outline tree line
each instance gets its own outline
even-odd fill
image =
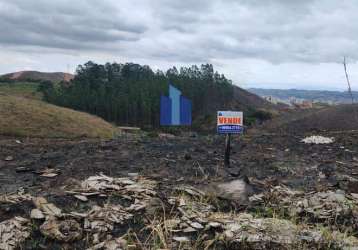
[[[182,94],[192,101],[193,111],[193,117],[215,113],[218,108],[224,108],[231,100],[233,96],[233,89],[232,82],[223,75],[216,72],[211,64],[203,64],[199,66],[183,67],[179,69],[173,67],[165,72],[159,70],[153,71],[149,66],[130,63],[107,63],[103,65],[89,61],[83,65],[78,66],[74,79],[67,83],[63,82],[58,84],[47,81],[40,83],[39,89],[43,94],[44,100],[57,105],[91,113],[101,117],[108,121],[118,124],[145,127],[158,127],[160,118],[160,95],[168,95],[168,86],[169,82],[182,91]]]

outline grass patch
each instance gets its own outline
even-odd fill
[[[27,98],[40,100],[42,97],[42,93],[38,92],[37,90],[39,83],[31,82],[14,82],[12,83],[0,83],[0,93],[3,93],[9,95],[20,97],[25,97]]]
[[[116,131],[115,127],[101,119],[95,116],[65,108],[60,107],[37,100],[11,95],[0,93],[0,135],[22,137],[35,137],[58,138],[76,138],[80,137],[99,138],[112,138]]]

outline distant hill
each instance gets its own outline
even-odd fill
[[[232,102],[230,106],[234,109],[245,111],[248,111],[252,109],[275,109],[275,105],[272,104],[267,101],[256,94],[248,91],[236,86],[234,86],[234,94]]]
[[[201,131],[211,132],[216,130],[217,122],[216,111],[221,110],[233,110],[240,111],[244,112],[244,125],[253,125],[257,119],[261,119],[258,112],[267,112],[274,116],[278,114],[278,106],[271,103],[265,100],[257,95],[252,93],[237,86],[233,85],[233,96],[230,102],[227,104],[217,102],[212,104],[214,106],[213,111],[210,116],[205,115],[201,115],[193,116],[193,127]]]
[[[290,117],[286,117],[287,119],[279,121],[275,121],[266,128],[273,132],[281,132],[294,134],[315,133],[322,131],[338,131],[357,130],[358,116],[358,104],[350,105],[352,104],[343,104],[341,105],[331,106],[314,111],[308,111],[301,114],[295,114]]]
[[[313,101],[317,102],[332,103],[351,103],[351,98],[348,92],[332,91],[310,90],[286,89],[267,89],[255,88],[251,88],[247,90],[262,97],[267,96],[271,96],[275,98],[279,99],[283,101],[289,101],[290,98],[293,98]],[[354,99],[358,101],[358,92],[353,90]]]
[[[49,72],[29,71],[20,71],[18,72],[10,73],[2,75],[1,78],[6,79],[8,79],[17,81],[21,81],[36,80],[34,81],[46,80],[54,82],[69,81],[73,79],[74,75],[68,73],[58,72]]]

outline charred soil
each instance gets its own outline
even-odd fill
[[[12,239],[11,233],[0,230],[0,250],[4,246],[27,249],[200,249],[271,249],[311,249],[344,248],[357,247],[358,215],[358,133],[353,131],[325,132],[318,135],[334,138],[331,144],[307,144],[302,141],[305,135],[251,134],[233,138],[231,164],[230,169],[223,166],[224,138],[220,136],[159,138],[137,135],[125,135],[113,140],[94,140],[28,139],[4,138],[0,139],[0,225],[12,226],[23,233],[24,238]],[[219,194],[220,183],[232,183],[236,180],[242,181],[240,198]]]

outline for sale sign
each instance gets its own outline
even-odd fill
[[[243,112],[233,111],[218,111],[217,116],[217,130],[219,134],[235,134],[242,133],[243,131]]]

